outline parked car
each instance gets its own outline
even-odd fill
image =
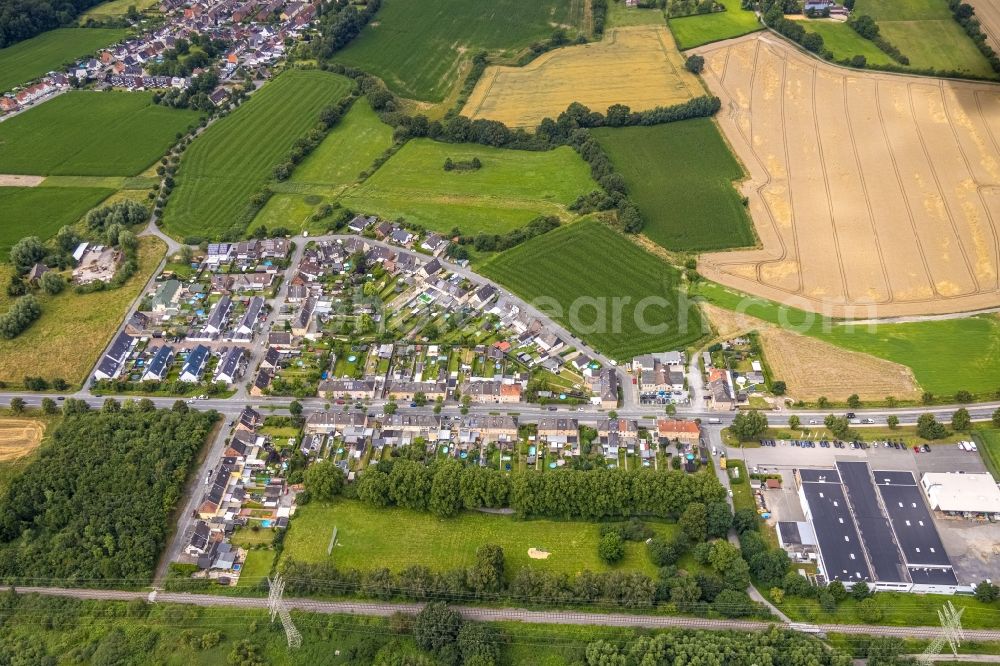
[[[929,453],[931,452],[931,448],[928,444],[924,444],[923,446],[923,450],[925,453]]]
[[[920,447],[917,445],[912,446],[914,453],[920,453]]]

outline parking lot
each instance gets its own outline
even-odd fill
[[[930,453],[915,453],[912,448],[898,449],[871,446],[867,449],[823,448],[817,443],[814,448],[796,447],[787,442],[777,442],[774,447],[729,448],[726,452],[731,458],[745,460],[748,472],[778,473],[783,475],[783,489],[765,491],[765,498],[775,520],[801,520],[805,518],[790,471],[800,468],[833,468],[837,460],[867,460],[874,470],[906,470],[914,473],[918,481],[924,472],[952,472],[983,473],[988,472],[979,454],[960,450],[953,444],[932,445]],[[935,515],[934,522],[960,582],[974,584],[986,578],[1000,580],[1000,524],[961,519],[940,518]]]

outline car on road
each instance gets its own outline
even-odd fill
[[[856,418],[856,414],[853,412],[849,412],[845,415],[847,419],[852,419]]]
[[[912,446],[914,453],[920,453],[920,447],[917,445]]]
[[[809,422],[810,425],[815,425],[819,423],[819,420],[817,419],[810,419]]]
[[[924,444],[922,448],[924,453],[929,453],[931,452],[931,448],[928,444]]]
[[[57,401],[63,401],[66,399],[65,396],[58,396],[57,399]]]
[[[408,405],[412,408],[416,407],[417,405],[417,403],[416,402],[412,402]]]
[[[871,418],[863,418],[865,419],[861,419],[861,423],[864,424],[874,424],[875,420]]]

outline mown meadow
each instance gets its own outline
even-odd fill
[[[645,222],[642,233],[669,250],[699,252],[753,245],[755,237],[747,210],[732,183],[745,176],[743,169],[729,150],[713,120],[705,118],[653,126],[595,129],[593,134],[625,180],[629,195],[639,207]]]
[[[233,112],[208,127],[186,151],[176,178],[176,186],[164,211],[163,228],[176,237],[196,236],[214,238],[228,232],[240,235],[250,221],[246,211],[251,210],[250,198],[271,180],[273,167],[284,159],[296,140],[304,136],[316,123],[323,108],[334,104],[348,94],[353,84],[344,77],[318,70],[290,70],[275,78]]]
[[[668,24],[680,49],[684,50],[705,44],[741,36],[764,28],[752,11],[742,10],[740,0],[718,0],[727,10],[722,12],[673,18],[669,19]]]
[[[97,50],[120,40],[127,34],[126,30],[118,28],[60,28],[45,32],[37,36],[0,50],[0,93],[8,90],[61,67],[65,63],[91,54]]]
[[[627,239],[596,218],[588,218],[535,238],[484,262],[479,271],[529,301],[535,301],[559,323],[597,349],[618,360],[625,360],[642,353],[685,348],[702,338],[702,321],[697,306],[687,304],[680,294],[680,276],[677,270]],[[644,298],[656,298],[656,303],[644,308]],[[548,307],[557,303],[562,313],[553,313]],[[589,303],[596,303],[603,312],[599,316]],[[636,318],[644,318],[649,326],[639,326]]]
[[[155,105],[149,92],[108,92],[72,91],[0,123],[0,173],[15,174],[91,176],[135,176],[159,159],[176,140],[176,136],[198,123],[200,113]]]
[[[472,144],[449,144],[426,139],[415,139],[410,141],[360,186],[347,192],[343,199],[344,206],[394,219],[400,216],[431,229],[447,232],[456,226],[466,235],[480,232],[503,233],[522,226],[541,214],[569,217],[566,207],[578,197],[599,187],[591,178],[586,163],[568,146],[549,151],[526,151],[501,149]],[[444,164],[448,157],[457,163],[478,158],[482,165],[479,169],[445,171]]]

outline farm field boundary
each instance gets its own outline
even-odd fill
[[[872,318],[973,311],[1000,305],[1000,215],[1000,89],[994,85],[949,81],[947,86],[929,79],[844,70],[816,60],[771,37],[752,36],[697,50],[706,57],[705,80],[724,103],[717,121],[751,176],[742,186],[762,245],[761,249],[702,255],[698,265],[702,274],[725,285],[835,317]]]

